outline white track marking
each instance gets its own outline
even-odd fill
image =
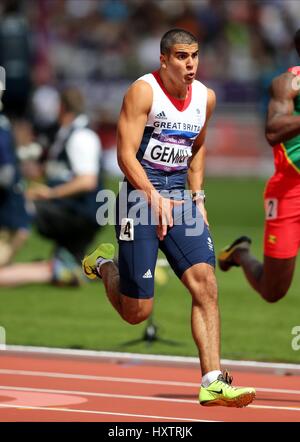
[[[5,408],[14,408],[24,410],[24,411],[29,410],[35,410],[52,411],[74,413],[89,414],[118,416],[135,417],[150,419],[167,420],[195,422],[217,422],[219,421],[194,419],[183,417],[182,418],[178,417],[159,416],[136,414],[119,413],[113,412],[105,412],[94,410],[84,410],[63,408],[51,407],[24,406],[12,405],[0,404],[0,407]]]
[[[296,411],[300,412],[300,408],[294,407],[277,406],[261,405],[248,405],[248,408],[263,409],[280,410],[292,411]]]
[[[174,386],[191,387],[200,386],[200,382],[198,383],[182,382],[175,381],[153,380],[134,378],[113,377],[105,376],[85,375],[65,373],[49,372],[22,370],[0,369],[0,374],[17,375],[23,376],[42,377],[54,378],[71,379],[76,379],[85,380],[114,382],[131,383],[145,384],[156,385],[167,385]]]
[[[187,403],[197,405],[199,405],[198,400],[179,399],[147,396],[127,395],[104,393],[99,393],[79,391],[46,389],[36,388],[18,387],[0,386],[0,390],[21,391],[50,394],[64,394],[85,396],[96,397],[111,398],[116,399],[137,400],[152,401],[169,402],[178,403]],[[290,411],[300,411],[300,408],[296,407],[277,406],[265,405],[248,405],[248,408],[261,409],[281,410]],[[27,406],[25,405],[21,407],[27,408]],[[41,407],[42,409],[49,407]]]
[[[83,350],[60,348],[39,347],[29,346],[6,345],[6,354],[13,353],[29,355],[31,354],[59,356],[68,357],[79,357],[90,358],[105,362],[114,362],[118,361],[125,362],[138,362],[146,364],[149,363],[164,366],[177,366],[195,368],[199,368],[199,359],[195,357],[171,356],[162,355],[142,354],[123,352],[115,352],[88,350]],[[261,372],[281,374],[300,374],[300,364],[282,363],[276,363],[253,361],[238,361],[226,359],[221,359],[221,365],[232,370]]]
[[[34,371],[22,370],[0,369],[0,374],[15,375],[22,376],[43,377],[54,378],[71,379],[88,380],[106,382],[110,382],[131,383],[170,386],[186,387],[199,388],[201,383],[183,382],[178,381],[158,380],[146,379],[117,377],[103,376],[85,375],[65,373],[49,372]],[[300,395],[300,390],[280,389],[275,388],[271,388],[255,387],[256,391],[265,392],[275,393],[288,394]]]
[[[277,393],[286,394],[291,394],[300,395],[300,390],[295,390],[283,389],[271,388],[255,387],[256,391],[263,392]]]
[[[0,390],[18,391],[27,392],[41,393],[50,394],[60,394],[77,395],[89,397],[105,397],[119,399],[145,400],[150,401],[173,402],[178,403],[182,403],[199,404],[199,402],[195,400],[181,399],[169,398],[149,396],[133,395],[116,394],[108,393],[88,392],[82,391],[62,390],[52,389],[34,388],[24,387],[20,387],[0,386]]]

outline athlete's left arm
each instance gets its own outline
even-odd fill
[[[208,122],[214,110],[216,103],[216,97],[214,91],[208,88],[207,102],[206,115],[206,120],[204,125],[201,131],[198,136],[194,142],[192,150],[192,155],[189,160],[188,177],[187,175],[189,189],[193,192],[201,190],[203,185],[204,177],[205,146],[204,145]]]
[[[207,128],[208,122],[215,108],[216,102],[216,97],[214,91],[208,88],[207,104],[206,115],[206,120],[204,125],[200,133],[193,144],[192,155],[189,161],[189,165],[187,177],[188,185],[189,190],[193,193],[199,191],[203,189],[204,178],[205,162],[205,148],[204,144]]]

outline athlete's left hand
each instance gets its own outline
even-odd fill
[[[167,234],[168,227],[172,227],[174,223],[172,212],[174,207],[181,205],[185,202],[182,200],[174,200],[158,196],[158,198],[152,198],[151,206],[154,210],[158,223],[157,228],[157,236],[161,242]]]
[[[207,226],[209,226],[209,224],[207,216],[207,212],[204,203],[204,201],[200,198],[196,200],[196,204],[199,210],[203,217],[204,221]]]

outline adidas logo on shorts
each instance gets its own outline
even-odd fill
[[[207,244],[210,251],[214,251],[214,248],[212,240],[209,236],[207,239]]]
[[[152,274],[150,269],[149,268],[143,276],[143,278],[147,279],[148,278],[152,278]]]

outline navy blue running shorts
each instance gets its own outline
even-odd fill
[[[116,234],[119,246],[119,256],[120,292],[124,295],[138,299],[148,299],[154,296],[154,275],[157,257],[159,249],[164,253],[171,267],[180,280],[185,271],[192,266],[199,263],[207,263],[215,268],[215,255],[213,242],[208,227],[205,223],[195,203],[190,200],[184,202],[183,206],[178,206],[173,209],[174,226],[169,229],[163,241],[159,241],[156,232],[156,226],[148,222],[146,226],[136,221],[140,214],[135,212],[136,217],[130,217],[130,211],[126,210],[125,217],[120,216],[117,208]],[[149,222],[151,208],[147,217]]]

